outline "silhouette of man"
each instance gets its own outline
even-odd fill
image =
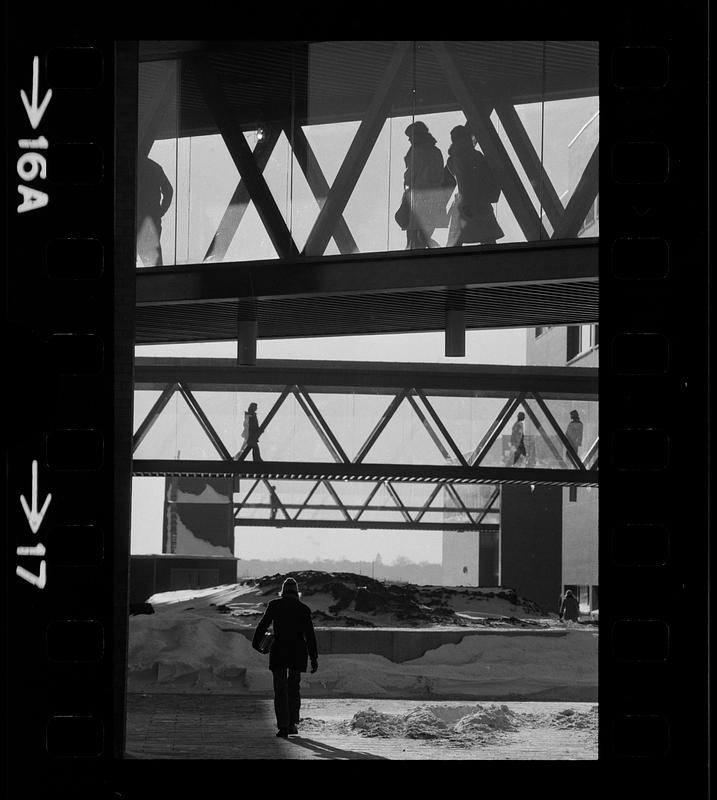
[[[146,156],[139,160],[137,178],[137,252],[144,266],[163,266],[161,244],[161,219],[170,207],[173,195],[173,188],[162,168],[158,163]]]
[[[579,617],[579,605],[571,590],[569,588],[565,593],[565,594],[560,607],[559,617],[561,620],[577,622]]]
[[[270,519],[275,519],[280,505],[278,497],[276,493],[276,488],[274,485],[270,485],[269,489],[270,495]]]
[[[294,578],[288,577],[283,582],[279,598],[270,601],[252,639],[252,646],[260,652],[260,643],[269,626],[273,624],[274,637],[269,653],[269,668],[272,672],[274,692],[274,706],[278,731],[276,735],[282,738],[298,733],[301,701],[300,692],[301,673],[306,671],[309,658],[311,663],[311,674],[318,670],[318,656],[316,638],[309,607],[301,602],[297,584]]]
[[[582,444],[583,434],[583,424],[579,417],[579,412],[573,409],[570,413],[571,420],[566,429],[566,437],[571,443],[575,452],[579,454],[579,449]]]
[[[245,412],[242,435],[244,442],[243,450],[251,449],[252,453],[252,457],[255,462],[261,462],[262,460],[258,444],[259,434],[259,424],[256,416],[257,404],[252,401]]]
[[[524,422],[525,415],[522,411],[517,414],[517,420],[512,427],[511,436],[511,445],[514,450],[513,466],[517,463],[521,456],[525,459],[527,455],[525,447],[524,436]]]

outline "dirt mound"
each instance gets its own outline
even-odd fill
[[[267,576],[243,583],[256,587],[262,597],[270,598],[276,596],[285,578],[292,577],[297,581],[303,601],[312,607],[320,597],[329,599],[322,609],[314,608],[313,617],[316,624],[323,625],[330,623],[348,626],[375,626],[374,618],[393,621],[400,626],[416,626],[435,624],[456,626],[493,625],[499,623],[522,624],[522,616],[547,616],[536,604],[519,597],[512,588],[481,589],[473,587],[459,587],[421,586],[378,581],[370,577],[353,573],[305,570]],[[503,613],[488,612],[488,607],[495,609],[497,601]],[[543,623],[524,620],[526,624],[538,625]],[[480,616],[481,606],[486,608],[486,615]]]

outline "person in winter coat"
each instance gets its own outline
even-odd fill
[[[568,589],[565,593],[560,608],[559,616],[561,620],[572,621],[578,621],[579,613],[579,607],[577,599],[573,595],[572,591]]]
[[[260,643],[269,626],[273,624],[274,637],[269,654],[269,667],[273,676],[275,714],[278,729],[277,736],[283,738],[298,733],[301,701],[300,694],[301,673],[307,671],[307,661],[311,661],[311,674],[318,670],[318,656],[316,638],[309,607],[301,602],[296,580],[288,576],[283,583],[279,598],[270,601],[253,637],[252,646],[260,652]]]
[[[497,202],[500,192],[489,164],[484,155],[475,149],[472,135],[466,126],[456,126],[450,132],[452,143],[448,149],[447,169],[455,176],[458,191],[449,213],[449,228],[447,246],[456,246],[469,243],[495,244],[496,240],[503,237],[504,233],[496,219],[491,203]]]
[[[255,462],[262,461],[258,444],[259,434],[259,426],[256,414],[257,404],[253,401],[248,407],[244,415],[244,422],[242,436],[244,440],[243,451],[251,449],[252,453],[252,457]]]
[[[514,452],[514,455],[512,464],[515,465],[521,457],[526,458],[527,456],[524,438],[524,425],[525,413],[521,411],[517,414],[517,419],[512,428],[511,433],[511,446]]]
[[[579,412],[573,409],[570,413],[571,420],[565,432],[567,438],[571,443],[576,453],[579,454],[579,449],[582,445],[583,433],[583,424],[579,417]]]
[[[436,227],[445,227],[446,217],[446,202],[445,191],[442,187],[444,171],[444,161],[442,153],[436,145],[436,140],[423,122],[417,121],[407,126],[405,133],[411,144],[404,158],[406,169],[404,175],[404,198],[408,197],[409,211],[407,224],[405,228],[407,236],[407,249],[416,249],[440,246],[431,236]]]

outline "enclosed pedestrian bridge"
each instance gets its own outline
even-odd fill
[[[502,484],[598,486],[597,369],[573,368],[262,360],[251,366],[239,366],[233,359],[137,358],[135,373],[135,429],[133,447],[133,475],[231,479],[236,524],[283,526],[324,526],[363,528],[496,529]],[[253,401],[258,407],[260,461],[253,461],[242,437],[244,411]],[[520,411],[524,413],[525,458],[516,461],[510,431]],[[583,438],[579,447],[564,434],[572,411],[577,409],[583,421]]]
[[[138,242],[136,332],[137,343],[208,341],[237,338],[237,319],[257,322],[259,338],[441,330],[447,309],[464,314],[467,329],[596,323],[598,304],[598,164],[599,150],[598,45],[587,41],[418,42],[414,41],[288,42],[189,42],[141,42],[138,81],[138,187],[146,185],[141,166],[146,155],[164,170],[172,195],[152,248]],[[407,250],[407,236],[394,219],[405,185],[418,168],[408,154],[406,127],[415,120],[425,123],[446,160],[454,126],[468,124],[501,189],[491,210],[504,234],[494,243],[451,243],[448,216],[453,198],[446,198],[446,220],[432,232],[430,248]]]

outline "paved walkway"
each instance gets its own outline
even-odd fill
[[[272,699],[232,695],[207,695],[128,694],[127,758],[150,759],[246,759],[416,760],[597,759],[597,732],[564,730],[538,724],[470,745],[402,738],[367,737],[348,732],[340,723],[351,719],[356,712],[371,708],[385,714],[404,714],[427,701],[332,699],[309,698],[302,701],[302,717],[309,720],[300,727],[300,735],[284,740],[277,738]],[[512,709],[543,715],[570,707],[584,710],[592,704],[566,703],[511,703],[505,703]],[[473,705],[464,701],[453,701],[454,706]]]

